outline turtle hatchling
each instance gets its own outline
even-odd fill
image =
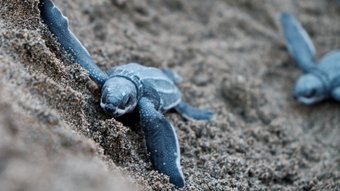
[[[310,38],[307,33],[293,15],[283,12],[280,17],[280,21],[288,50],[291,55],[296,61],[298,66],[304,73],[296,82],[293,92],[293,96],[300,102],[306,104],[311,104],[319,102],[326,99],[333,99],[340,102],[340,49],[325,54],[318,62],[315,57],[315,48]]]
[[[147,149],[150,154],[150,159],[155,169],[164,174],[170,176],[170,182],[180,188],[185,187],[185,182],[180,163],[180,152],[179,145],[175,130],[169,121],[164,117],[163,112],[173,108],[185,118],[191,118],[199,120],[210,120],[214,114],[209,111],[195,108],[184,102],[181,98],[181,94],[176,85],[180,78],[174,73],[167,69],[162,70],[152,67],[148,67],[133,63],[128,64],[111,68],[108,72],[103,72],[93,61],[90,55],[86,49],[69,29],[67,18],[63,16],[60,10],[55,6],[51,0],[41,0],[39,6],[42,20],[63,48],[71,55],[72,59],[83,67],[88,70],[90,76],[102,89],[100,105],[104,110],[111,113],[116,117],[120,116],[133,111],[136,109],[139,111],[141,126],[144,132]]]

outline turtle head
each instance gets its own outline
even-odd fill
[[[104,84],[102,88],[102,93],[100,106],[105,110],[112,113],[115,117],[118,117],[126,113],[133,111],[137,104],[138,100],[137,96],[138,94],[137,89],[134,83],[131,81],[125,78],[121,77],[112,77],[107,80]]]
[[[305,74],[300,77],[296,83],[294,88],[293,95],[299,102],[309,105],[320,101],[326,98],[327,93],[327,89],[320,78],[312,74]]]

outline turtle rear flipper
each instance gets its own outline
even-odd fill
[[[185,118],[188,119],[205,120],[211,120],[213,116],[213,113],[207,110],[203,109],[199,109],[194,107],[190,105],[185,102],[181,101],[178,105],[174,107],[175,110]]]
[[[72,59],[83,67],[88,71],[90,76],[98,85],[102,86],[108,77],[107,74],[102,71],[93,61],[89,53],[85,47],[81,43],[77,38],[69,29],[68,19],[64,16],[60,10],[54,4],[51,0],[40,0],[39,7],[41,18],[47,26],[49,30],[54,36],[61,46],[67,53],[71,55]]]
[[[180,188],[184,187],[185,183],[184,177],[181,169],[180,162],[180,152],[179,145],[175,130],[168,120],[160,112],[156,110],[154,104],[148,99],[143,97],[139,102],[139,110],[142,129],[143,129],[147,148],[148,152],[150,152],[150,159],[155,169],[160,172],[170,177],[170,182]]]
[[[161,69],[161,71],[170,79],[176,84],[178,84],[182,82],[183,80],[178,74],[169,69],[165,68]]]
[[[311,68],[315,67],[314,58],[315,52],[315,48],[312,42],[312,41],[307,33],[293,15],[289,14],[290,13],[283,12],[280,16],[280,22],[284,35],[288,50],[293,58],[295,59],[300,69],[301,69],[305,72],[308,72]]]

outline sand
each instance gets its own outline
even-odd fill
[[[131,62],[136,62],[155,67],[168,67],[183,77],[183,82],[179,86],[183,93],[183,98],[193,105],[209,109],[215,113],[215,119],[209,122],[199,121],[187,121],[172,111],[165,113],[176,128],[182,152],[181,161],[187,184],[185,190],[340,190],[340,112],[339,103],[329,101],[311,106],[305,106],[298,103],[290,96],[294,82],[301,72],[287,53],[278,24],[278,14],[285,10],[295,14],[310,34],[315,44],[318,58],[328,51],[340,47],[340,5],[334,0],[293,1],[265,0],[252,1],[206,0],[187,1],[173,0],[110,0],[54,0],[70,21],[71,29],[88,49],[97,64],[105,71],[111,67]],[[39,17],[38,0],[0,0],[0,190],[177,190],[169,182],[167,177],[154,171],[148,158],[142,132],[138,125],[138,116],[132,113],[116,120],[99,107],[100,90],[81,67],[68,61]]]

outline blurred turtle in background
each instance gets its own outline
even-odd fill
[[[297,63],[298,67],[305,73],[300,76],[295,85],[293,92],[293,96],[300,102],[306,104],[311,104],[319,102],[326,99],[333,99],[340,102],[340,50],[335,50],[326,54],[318,61],[315,57],[315,48],[308,34],[294,16],[286,12],[282,12],[280,17],[280,21],[283,32],[288,50],[291,55]]]

